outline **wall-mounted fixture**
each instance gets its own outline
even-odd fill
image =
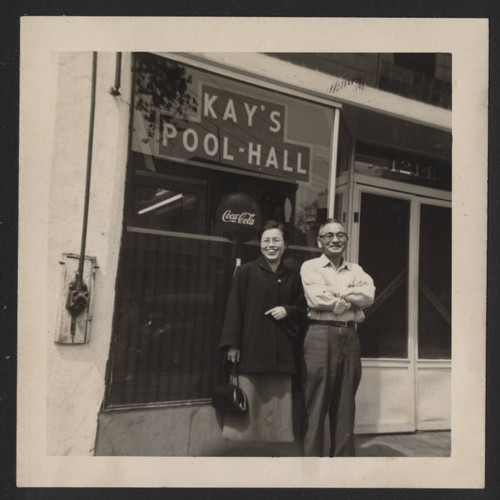
[[[84,344],[90,341],[90,330],[94,285],[95,272],[97,268],[96,257],[85,257],[80,281],[78,275],[80,267],[80,256],[73,254],[64,254],[61,263],[62,267],[61,288],[62,292],[59,299],[58,325],[56,331],[55,342],[59,344]]]

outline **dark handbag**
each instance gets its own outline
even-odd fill
[[[247,413],[248,403],[247,398],[245,394],[238,384],[237,367],[236,363],[233,364],[232,376],[229,377],[229,381],[218,386],[213,393],[211,403],[213,407],[224,412],[230,413],[243,414]]]

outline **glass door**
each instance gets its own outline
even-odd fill
[[[355,248],[351,248],[351,258],[356,261],[373,277],[376,288],[376,297],[373,305],[365,311],[366,321],[357,327],[360,338],[363,374],[357,397],[356,433],[408,432],[415,430],[414,373],[413,346],[410,317],[411,303],[411,264],[414,257],[412,241],[412,209],[411,196],[398,195],[379,188],[357,186],[354,191],[354,209],[351,239]]]
[[[449,202],[426,199],[415,194],[395,192],[374,187],[357,185],[354,191],[351,259],[358,262],[373,278],[377,289],[374,304],[366,310],[366,321],[358,326],[363,366],[363,376],[357,399],[356,432],[406,432],[421,429],[436,429],[449,428],[449,399],[451,363],[451,212]]]

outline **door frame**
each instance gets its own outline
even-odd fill
[[[418,291],[420,216],[420,208],[422,204],[447,207],[451,208],[451,193],[413,185],[355,174],[351,201],[348,208],[348,217],[350,237],[347,255],[350,261],[358,262],[359,252],[359,236],[361,215],[361,194],[366,193],[406,200],[410,202],[408,275],[408,316],[407,320],[408,330],[408,357],[395,359],[383,358],[362,358],[362,365],[365,370],[401,370],[402,373],[407,370],[408,389],[408,421],[392,422],[359,422],[356,426],[357,433],[385,432],[412,432],[416,430],[429,429],[434,425],[441,429],[450,427],[449,420],[445,419],[430,425],[419,418],[419,374],[424,370],[437,370],[446,377],[451,375],[451,360],[418,360]],[[355,222],[355,213],[360,214],[359,222]]]

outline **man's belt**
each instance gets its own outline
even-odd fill
[[[355,327],[356,323],[352,321],[347,321],[325,320],[318,320],[310,319],[309,322],[311,324],[324,325],[328,326],[343,327],[345,328],[350,327]]]

